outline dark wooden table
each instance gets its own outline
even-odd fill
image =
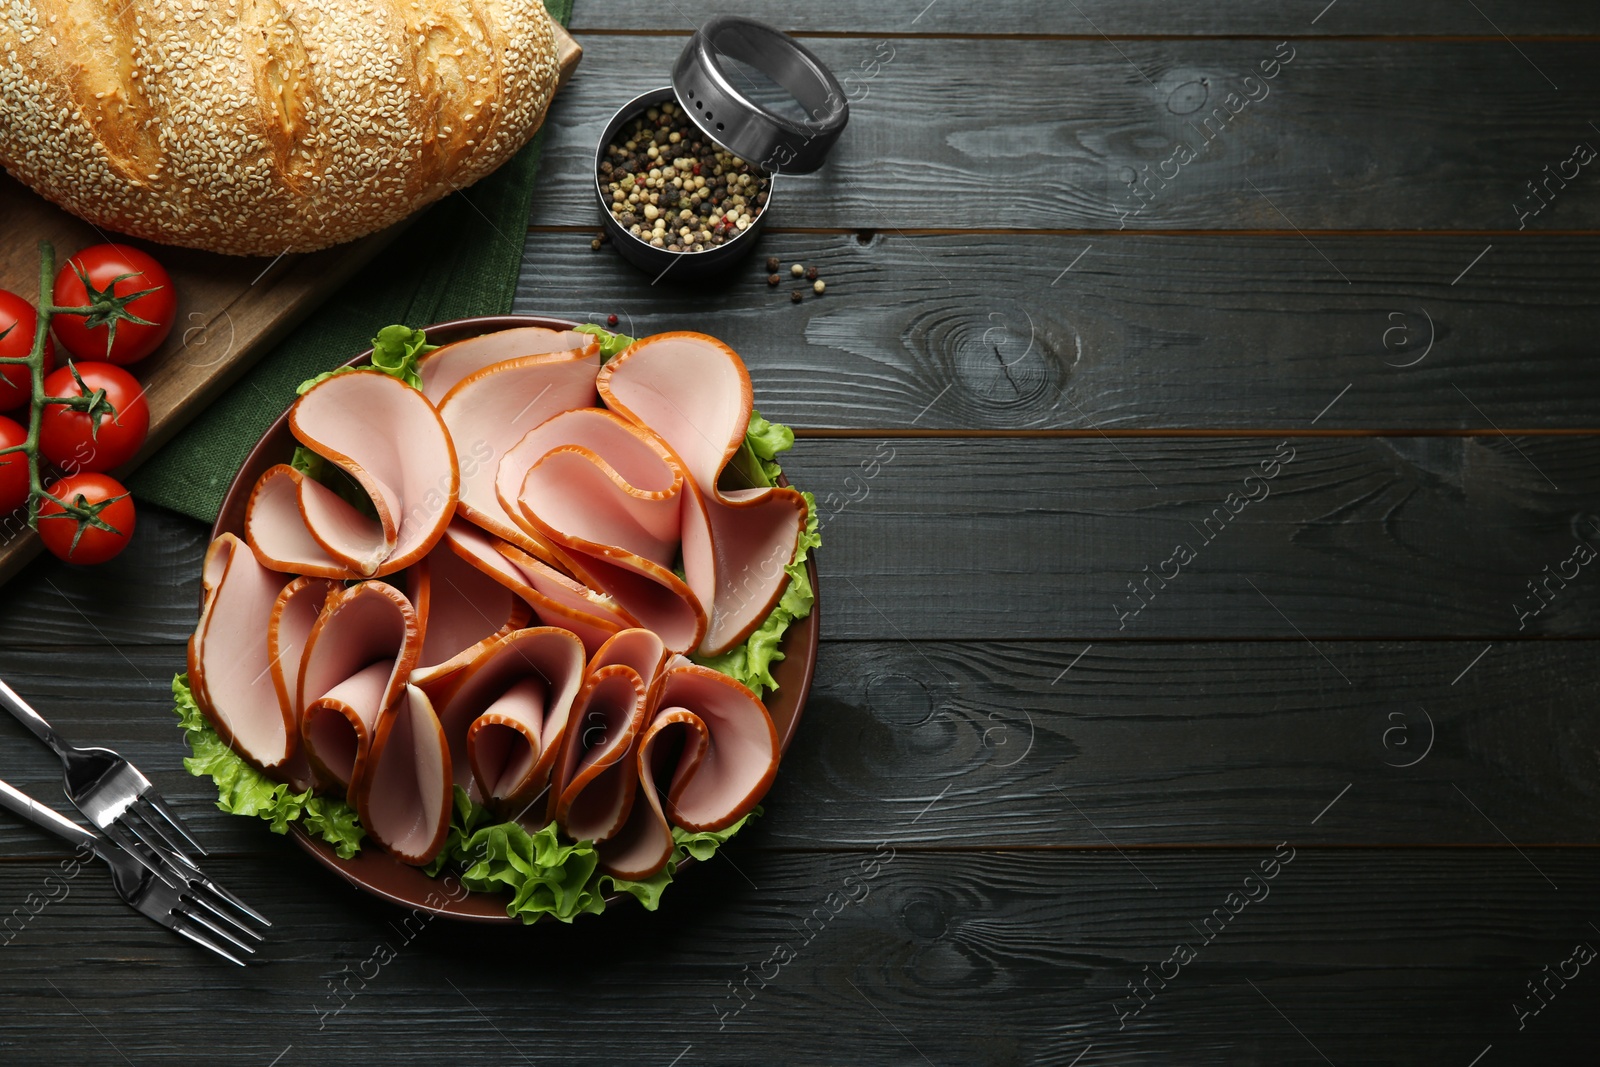
[[[824,500],[823,647],[809,713],[757,827],[648,914],[628,908],[564,929],[407,928],[256,825],[223,816],[182,768],[166,692],[194,618],[203,527],[149,510],[127,556],[93,574],[41,563],[0,592],[0,673],[77,736],[115,745],[147,769],[218,853],[219,873],[279,920],[263,964],[242,972],[217,965],[122,907],[98,872],[82,875],[0,948],[0,1062],[25,1063],[1052,1064],[1592,1064],[1600,937],[1600,570],[1577,547],[1600,544],[1599,171],[1600,59],[1593,6],[1576,0],[1256,0],[1219,6],[1135,0],[742,3],[794,30],[851,82],[853,124],[822,174],[786,181],[760,253],[819,266],[829,292],[795,307],[754,262],[715,284],[659,286],[587,243],[597,222],[584,171],[601,124],[621,100],[663,82],[689,22],[679,6],[580,0],[574,25],[587,59],[551,117],[546,189],[528,232],[519,309],[588,319],[616,312],[630,332],[706,328],[745,355],[763,411],[801,429],[788,472]],[[0,915],[49,887],[61,853],[31,829],[0,822]],[[54,760],[7,724],[0,775],[39,796],[59,799]]]

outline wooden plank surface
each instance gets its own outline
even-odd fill
[[[97,872],[84,871],[5,948],[10,1016],[0,1044],[8,1063],[186,1064],[214,1059],[388,1065],[398,1050],[448,1049],[452,1061],[608,1064],[891,1063],[1067,1064],[1092,1044],[1090,1064],[1292,1064],[1329,1063],[1467,1063],[1491,1043],[1507,1063],[1559,1063],[1593,1037],[1587,971],[1519,1032],[1512,1004],[1533,999],[1523,984],[1595,938],[1590,905],[1600,889],[1600,851],[1540,849],[1527,860],[1511,849],[1319,850],[1296,845],[1286,826],[1288,865],[1260,880],[1276,849],[1070,853],[768,852],[742,848],[653,916],[636,913],[523,932],[432,924],[419,931],[396,909],[376,908],[318,870],[309,879],[292,851],[216,865],[232,884],[248,883],[293,921],[276,934],[266,963],[248,970],[205,968],[202,994],[192,951],[120,907]],[[1181,943],[1196,954],[1135,1016],[1128,984],[1160,969]],[[16,899],[43,884],[55,865],[0,862],[0,899]],[[1212,918],[1251,875],[1254,902]],[[62,968],[60,958],[87,958],[94,967]],[[781,945],[794,957],[768,965]]]
[[[398,237],[408,222],[376,234],[316,253],[258,257],[237,257],[162,246],[117,236],[117,240],[156,253],[171,275],[178,299],[173,330],[162,347],[135,367],[150,409],[150,434],[139,454],[124,470],[132,469],[173,437],[188,421],[231,385],[321,301]],[[19,293],[36,305],[40,299],[38,245],[46,239],[53,244],[58,265],[82,247],[113,240],[112,236],[41,198],[9,176],[0,173],[0,287]],[[37,535],[27,528],[20,513],[0,516],[0,584],[15,574],[43,549]],[[557,25],[561,84],[569,80],[583,53],[574,39]]]
[[[1387,42],[1298,40],[1287,47],[1293,61],[1261,84],[1259,64],[1273,61],[1278,45],[1272,40],[1064,41],[927,38],[889,42],[892,60],[871,39],[819,38],[808,43],[837,72],[875,63],[876,76],[862,75],[849,126],[819,173],[777,182],[770,211],[771,225],[884,230],[930,228],[1299,230],[1418,230],[1517,231],[1522,220],[1513,202],[1536,203],[1524,183],[1545,180],[1544,166],[1559,170],[1580,141],[1600,149],[1588,104],[1600,90],[1592,44],[1556,41]],[[678,37],[598,36],[585,43],[590,57],[609,77],[578,80],[550,126],[546,165],[571,178],[547,189],[531,216],[534,224],[598,226],[598,209],[586,176],[602,127],[622,102],[663,84],[684,41]],[[1551,186],[1549,206],[1525,221],[1528,230],[1594,230],[1600,222],[1600,176],[1593,165],[1570,165],[1571,184]],[[1160,171],[1182,140],[1196,155],[1161,188]],[[1126,184],[1147,172],[1157,176],[1137,197]]]
[[[844,73],[891,44],[825,173],[788,182],[756,261],[713,283],[660,286],[586,246],[596,221],[584,178],[600,122],[631,92],[662,83],[687,26],[680,11],[591,0],[586,71],[552,117],[545,211],[528,234],[518,309],[601,321],[614,312],[630,332],[709,328],[749,359],[759,407],[803,431],[786,469],[824,503],[823,648],[808,716],[753,831],[669,893],[664,911],[520,932],[433,925],[414,938],[403,917],[335,883],[286,842],[218,811],[182,767],[165,689],[195,615],[203,527],[150,508],[129,555],[95,572],[42,561],[0,593],[0,676],[39,699],[66,728],[133,755],[218,853],[217,872],[283,917],[260,968],[218,968],[122,908],[90,872],[0,948],[11,1012],[0,1032],[0,1060],[9,1063],[394,1062],[1045,1064],[1565,1064],[1592,1060],[1592,967],[1558,986],[1538,1014],[1528,986],[1600,936],[1590,907],[1600,886],[1598,587],[1586,566],[1535,613],[1526,584],[1562,567],[1597,508],[1595,196],[1586,170],[1519,234],[1512,199],[1587,130],[1595,73],[1592,11],[1578,3],[1242,3],[1218,9],[1136,1],[743,5],[741,10],[816,34],[807,42]],[[1216,93],[1287,36],[1297,58],[1155,205],[1116,233],[1117,167],[1156,164],[1201,76]],[[57,868],[49,841],[0,823],[0,922]],[[0,777],[58,799],[52,758],[0,723]],[[765,254],[821,265],[830,292],[793,308],[760,279]],[[1296,857],[1213,941],[1201,929],[1283,841]],[[1287,437],[1295,457],[1219,532],[1214,512]],[[1197,556],[1123,626],[1129,582],[1159,570],[1181,538]],[[1137,1015],[1129,985],[1160,969],[1182,942],[1199,952]],[[867,896],[820,924],[817,909],[891,849]],[[799,951],[735,1016],[735,990],[785,943]],[[341,1012],[332,987],[360,986]]]
[[[1160,0],[1004,0],[982,4],[953,3],[948,0],[882,0],[868,5],[846,0],[816,0],[802,5],[780,0],[744,0],[737,13],[766,21],[793,33],[863,36],[877,35],[994,34],[1098,38],[1105,35],[1177,37],[1251,36],[1394,35],[1427,37],[1471,35],[1499,39],[1498,34],[1592,36],[1597,29],[1590,9],[1571,0],[1536,0],[1520,4],[1480,0],[1475,6],[1447,0],[1411,0],[1403,5],[1376,0],[1246,0],[1221,6],[1171,4]],[[572,26],[576,32],[687,32],[694,27],[688,10],[668,5],[641,7],[630,0],[589,0],[576,6]]]
[[[1295,638],[1419,636],[1500,639],[1531,635],[1591,635],[1600,623],[1600,600],[1572,561],[1581,532],[1594,541],[1594,500],[1600,493],[1600,441],[1592,437],[1508,439],[1497,436],[1467,438],[1129,439],[1001,439],[809,440],[785,466],[797,483],[820,493],[835,593],[822,628],[826,636],[858,638],[893,632],[908,638],[1174,637]],[[1526,584],[1568,564],[1578,582],[1536,601]],[[1260,466],[1293,456],[1268,483]],[[1338,683],[1340,664],[1329,663],[1329,678]]]
[[[1600,427],[1600,379],[1582,370],[1598,353],[1593,309],[1600,304],[1600,240],[1588,236],[1494,239],[1466,236],[1318,237],[1315,249],[1297,236],[996,234],[917,236],[766,232],[751,258],[713,286],[672,285],[624,265],[612,249],[591,252],[588,231],[530,232],[516,310],[603,322],[613,313],[634,333],[713,327],[750,365],[763,412],[799,428],[857,430],[1303,430],[1316,418],[1315,429],[1477,431]],[[774,290],[766,285],[766,256],[816,265],[829,286],[824,297],[793,306],[788,283]],[[1330,258],[1353,281],[1348,287],[1329,270]],[[1351,391],[1319,418],[1320,409],[1348,386]]]

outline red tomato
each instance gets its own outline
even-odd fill
[[[84,473],[68,476],[46,487],[47,492],[69,505],[90,512],[85,517],[74,516],[51,500],[43,501],[39,507],[37,528],[46,548],[57,557],[71,563],[90,565],[102,563],[118,555],[126,546],[134,532],[136,515],[133,501],[121,483],[104,474]]]
[[[45,459],[68,474],[108,471],[132,459],[147,438],[150,412],[142,387],[131,374],[110,363],[82,362],[55,370],[44,382],[45,394],[54,397],[94,397],[103,390],[103,396],[84,412],[63,405],[47,404],[42,411],[39,444]]]
[[[30,487],[26,455],[21,452],[0,456],[0,518],[8,515],[27,501]],[[8,418],[0,417],[0,450],[25,443],[27,436],[26,430],[16,422]]]
[[[75,358],[130,364],[150,355],[168,336],[176,319],[176,294],[168,273],[150,255],[127,245],[104,244],[88,247],[70,258],[55,277],[52,300],[57,307],[95,307],[90,316],[57,314],[51,322],[57,338]]]
[[[37,325],[37,314],[32,304],[12,292],[0,290],[0,335],[0,358],[25,358],[30,354]],[[0,413],[26,405],[31,400],[31,382],[28,368],[20,365],[0,365]],[[44,367],[47,374],[53,366],[53,343],[47,335],[44,353]]]

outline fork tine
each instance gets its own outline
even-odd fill
[[[173,908],[173,915],[198,925],[218,937],[222,938],[246,954],[254,954],[256,948],[239,940],[223,929],[214,924],[203,915],[196,913],[180,904]]]
[[[224,888],[209,878],[187,857],[180,852],[172,851],[169,839],[164,836],[160,839],[168,845],[159,845],[149,838],[160,834],[159,828],[149,824],[149,820],[137,820],[125,817],[116,824],[134,835],[160,858],[182,864],[175,868],[175,873],[188,882],[192,893],[197,886],[266,927],[272,927],[271,921]],[[252,936],[259,936],[207,902],[202,901],[212,911],[228,921],[233,922]],[[164,877],[169,885],[174,884]]]
[[[263,936],[232,916],[225,913],[207,899],[205,894],[197,891],[197,880],[192,880],[189,890],[185,895],[186,899],[204,908],[227,926],[258,942],[264,941]]]
[[[152,836],[158,838],[164,850],[178,857],[190,866],[195,866],[194,861],[189,857],[187,848],[178,839],[181,835],[171,833],[163,826],[164,818],[158,818],[159,812],[138,797],[124,811],[122,820],[130,823],[137,822],[144,826]]]
[[[176,850],[168,838],[146,820],[135,817],[131,807],[114,824],[133,836],[156,857],[174,864],[180,876],[188,872],[198,872],[198,868],[186,857]]]
[[[169,928],[175,932],[202,947],[241,967],[246,966],[245,962],[217,945],[210,942],[175,922]]]
[[[181,889],[182,885],[162,864],[149,858],[140,846],[142,842],[133,837],[122,824],[114,821],[99,829],[133,859],[150,872],[164,884],[173,889]]]
[[[267,918],[246,904],[230,892],[204,875],[200,875],[191,880],[198,883],[215,895],[265,927],[270,927],[274,925]]]
[[[162,797],[151,788],[146,790],[137,798],[139,802],[152,808],[169,825],[201,856],[207,856],[207,852],[189,833],[177,814],[170,809]],[[181,853],[183,849],[177,849]]]

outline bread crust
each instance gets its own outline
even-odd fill
[[[238,255],[274,255],[315,250],[373,233],[492,172],[528,140],[541,124],[559,76],[554,29],[541,0],[0,0],[0,165],[33,190],[99,227],[154,241]]]

